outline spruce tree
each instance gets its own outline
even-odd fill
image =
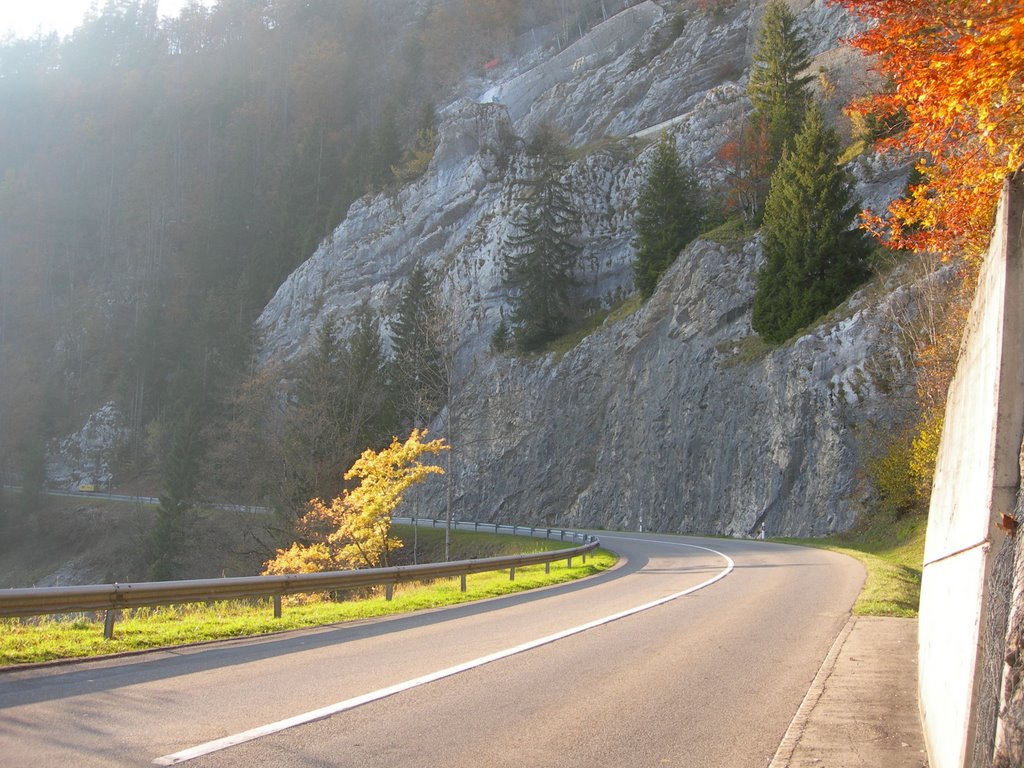
[[[287,479],[286,498],[292,512],[299,511],[311,497],[329,498],[341,489],[343,471],[361,452],[385,439],[394,426],[387,395],[386,362],[377,315],[365,307],[357,312],[354,330],[347,339],[341,339],[335,323],[329,316],[318,330],[315,348],[304,359],[297,373],[295,390],[286,417],[284,451]]]
[[[648,170],[646,182],[638,198],[634,227],[637,234],[633,244],[636,251],[634,263],[634,281],[643,298],[649,298],[653,293],[659,278],[675,260],[682,248],[698,234],[702,216],[698,184],[692,173],[682,167],[674,141],[667,134],[662,136]]]
[[[504,260],[504,281],[512,291],[512,328],[517,345],[524,351],[533,351],[565,332],[573,318],[571,290],[576,284],[574,276],[580,253],[576,238],[580,228],[580,216],[573,203],[571,188],[563,176],[568,166],[567,151],[550,125],[542,125],[527,146],[524,177],[518,181],[514,222],[518,232],[507,241],[509,248]]]
[[[149,577],[155,580],[166,580],[180,575],[181,559],[189,542],[193,525],[196,519],[195,492],[201,455],[200,429],[195,408],[185,405],[179,415],[172,421],[169,450],[162,463],[163,491],[160,495],[156,523],[151,539],[152,552]]]
[[[759,274],[753,306],[752,327],[769,342],[780,343],[841,302],[868,274],[866,263],[867,247],[862,232],[853,225],[860,206],[853,199],[852,181],[847,171],[838,165],[839,141],[836,132],[825,124],[820,107],[812,103],[791,152],[786,151],[772,179],[765,207],[761,233],[766,262]]]
[[[754,120],[765,124],[768,132],[772,165],[778,162],[784,149],[799,131],[809,98],[807,84],[813,78],[800,75],[810,64],[805,42],[796,29],[795,18],[783,0],[771,0],[766,8],[756,40],[747,88],[754,110]]]
[[[417,262],[402,293],[396,317],[391,324],[391,342],[394,355],[391,382],[399,417],[414,427],[424,427],[445,400],[446,385],[440,314],[434,283],[423,264]]]
[[[346,364],[343,376],[342,412],[338,421],[347,428],[345,436],[347,446],[356,457],[365,449],[387,438],[394,426],[387,391],[387,359],[381,334],[379,315],[365,306],[358,311],[355,328],[346,345]]]

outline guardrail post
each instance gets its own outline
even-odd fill
[[[391,582],[386,585],[386,600],[390,602],[393,598],[394,585]]]
[[[116,609],[109,609],[105,611],[104,630],[104,640],[113,640],[113,630],[117,612]]]
[[[467,590],[467,578],[466,574],[461,574],[460,580],[460,584],[461,592],[465,593]]]
[[[567,568],[572,568],[572,557],[568,557],[570,558],[567,558]]]
[[[551,564],[549,560],[548,562],[545,562],[545,574],[550,574],[550,568]]]
[[[584,551],[584,553],[582,553],[582,563],[585,565],[587,561],[587,555]]]
[[[509,577],[510,581],[514,581],[515,579],[515,568],[513,565],[509,570]]]
[[[281,595],[273,595],[273,602],[274,618],[279,619],[282,617],[282,599]]]

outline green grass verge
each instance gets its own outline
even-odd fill
[[[775,539],[782,542],[822,548],[852,556],[863,563],[868,573],[864,587],[853,608],[854,615],[876,616],[916,617],[918,613],[926,525],[928,521],[919,515],[897,518],[876,512],[850,532],[821,539]]]
[[[739,217],[733,217],[707,231],[701,233],[700,238],[712,241],[722,245],[733,246],[741,245],[751,238],[757,230],[756,226],[749,224]]]
[[[385,600],[382,587],[378,594],[342,602],[297,603],[286,598],[281,620],[274,618],[270,599],[180,605],[124,611],[115,626],[114,638],[109,641],[103,639],[103,614],[0,620],[0,666],[85,657],[272,633],[287,630],[339,623],[461,603],[570,581],[599,573],[615,564],[617,556],[605,550],[598,550],[583,561],[575,557],[571,569],[564,560],[553,562],[548,575],[543,565],[517,568],[513,582],[507,570],[467,576],[467,592],[461,592],[459,578],[439,580],[426,584],[398,584],[391,601]],[[453,558],[472,549],[476,558],[511,551],[521,552],[565,548],[570,544],[528,538],[460,533],[453,540]],[[433,537],[442,531],[420,531],[421,543]],[[479,548],[467,543],[467,539],[478,539]]]

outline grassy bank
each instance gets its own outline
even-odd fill
[[[854,557],[863,563],[868,573],[865,585],[853,609],[854,615],[916,617],[918,613],[926,523],[925,517],[912,515],[900,518],[879,513],[867,517],[855,528],[849,532],[822,539],[778,539],[784,542],[827,549]]]
[[[0,662],[2,666],[100,655],[270,633],[306,627],[326,625],[472,601],[569,581],[598,573],[614,564],[616,556],[600,549],[583,563],[576,557],[570,569],[564,560],[553,562],[548,575],[543,565],[517,568],[512,582],[507,571],[469,575],[466,593],[461,592],[459,579],[438,580],[428,584],[403,584],[396,587],[392,601],[387,601],[381,593],[338,602],[331,601],[303,603],[286,599],[282,619],[274,619],[270,600],[238,601],[138,609],[124,612],[116,624],[114,640],[103,640],[103,614],[0,620]],[[519,537],[459,532],[453,535],[452,555],[455,560],[568,547],[565,543]],[[443,553],[443,530],[419,530],[420,561],[440,545]],[[410,545],[413,532],[397,531]]]

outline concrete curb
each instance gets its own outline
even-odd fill
[[[769,768],[788,768],[794,753],[803,735],[811,714],[823,695],[826,684],[833,671],[842,648],[853,629],[857,619],[851,616],[837,637],[813,680],[811,685],[768,767]]]

